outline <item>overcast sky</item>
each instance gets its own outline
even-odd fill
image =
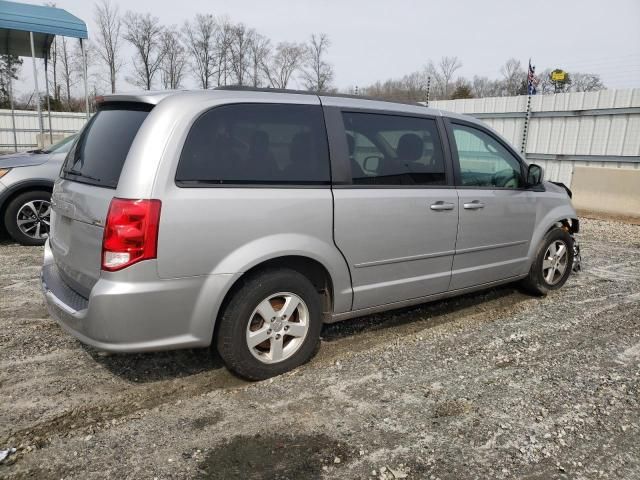
[[[516,57],[525,65],[530,57],[539,70],[558,67],[570,71],[598,73],[609,88],[640,87],[640,0],[528,0],[444,0],[440,1],[390,0],[150,0],[116,1],[122,11],[152,12],[165,25],[179,25],[199,12],[226,15],[234,22],[242,22],[277,42],[282,41],[306,41],[312,32],[326,32],[332,43],[328,58],[335,68],[335,85],[340,88],[357,85],[362,86],[381,80],[399,77],[421,68],[431,59],[435,60],[445,55],[458,57],[464,65],[458,74],[470,77],[477,75],[499,78],[501,66],[508,57]],[[54,0],[57,5],[88,22],[90,40],[95,34],[93,19],[94,2],[85,0]],[[23,73],[31,69],[30,59],[24,64]],[[121,89],[132,89],[121,80]]]

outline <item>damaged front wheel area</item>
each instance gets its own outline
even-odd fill
[[[574,235],[571,235],[573,242],[573,266],[572,270],[576,273],[580,272],[582,269],[582,262],[580,250],[580,247]]]
[[[538,249],[528,275],[522,282],[523,288],[534,295],[545,295],[550,291],[562,287],[573,270],[575,255],[575,242],[573,237],[565,227],[555,227],[545,235]]]

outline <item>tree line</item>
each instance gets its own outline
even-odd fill
[[[128,11],[122,13],[113,0],[100,0],[94,7],[95,32],[93,41],[87,43],[86,54],[89,67],[90,96],[106,92],[117,93],[123,75],[127,82],[145,90],[182,88],[188,80],[203,89],[229,85],[278,88],[289,88],[294,81],[308,90],[322,92],[337,92],[334,83],[334,66],[326,59],[331,42],[325,33],[313,33],[307,42],[284,42],[275,43],[255,29],[226,17],[203,13],[179,25],[164,26],[153,14]],[[355,93],[388,100],[415,102],[430,99],[447,99],[527,94],[527,71],[520,61],[512,58],[506,61],[500,70],[501,78],[494,79],[484,76],[475,76],[470,79],[457,75],[463,64],[458,58],[445,56],[436,62],[430,60],[422,69],[397,78],[362,86],[345,88],[343,93]],[[56,37],[51,49],[49,64],[49,102],[53,110],[83,110],[84,100],[73,96],[82,79],[82,55],[75,39]],[[598,75],[574,72],[560,84],[551,82],[550,69],[539,73],[538,93],[549,93],[561,91],[591,91],[606,88]],[[0,57],[0,108],[8,108],[8,76],[18,80],[22,59],[7,55]],[[32,94],[26,94],[15,101],[16,108],[36,108]],[[134,57],[127,63],[124,58],[126,45]]]
[[[524,95],[528,93],[528,69],[516,58],[508,59],[500,68],[501,78],[491,79],[486,76],[475,76],[471,79],[455,75],[463,66],[458,57],[444,56],[437,62],[429,61],[424,68],[397,79],[391,79],[358,88],[358,92],[368,96],[381,98],[394,101],[413,102],[425,101],[428,93],[429,100],[476,98]],[[538,81],[537,94],[592,91],[602,90],[606,87],[598,74],[572,72],[561,82],[551,80],[552,69],[546,69],[536,75]],[[350,93],[355,93],[355,87],[351,87]]]

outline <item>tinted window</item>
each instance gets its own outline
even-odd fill
[[[184,186],[190,183],[237,184],[328,184],[330,180],[328,149],[322,113],[320,106],[272,104],[234,104],[214,108],[197,119],[189,133],[182,152],[175,179]]]
[[[122,168],[132,143],[142,123],[148,115],[151,106],[133,104],[125,106],[104,106],[94,115],[87,126],[82,132],[79,139],[72,147],[67,156],[63,170],[63,176],[69,179],[101,186],[116,188]]]
[[[461,179],[461,185],[466,186],[513,188],[518,188],[524,186],[520,162],[499,142],[494,138],[481,130],[471,127],[453,124],[452,128],[458,153]]]
[[[444,157],[435,121],[431,119],[390,115],[344,112],[343,116],[348,143],[353,183],[358,184],[393,185],[446,185]]]

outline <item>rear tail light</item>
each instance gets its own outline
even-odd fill
[[[117,271],[143,260],[157,258],[157,243],[161,204],[161,200],[144,199],[138,200],[113,198],[110,204],[105,225],[102,249],[102,269],[108,271]]]

